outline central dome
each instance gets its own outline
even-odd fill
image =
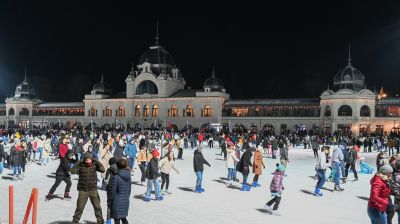
[[[215,71],[214,68],[211,77],[207,78],[204,83],[203,88],[208,88],[212,91],[222,91],[223,88],[224,90],[224,86],[222,80],[216,77],[215,75]]]
[[[25,74],[25,78],[23,82],[17,85],[15,92],[14,98],[32,99],[37,99],[36,91],[35,90],[32,85],[28,82],[27,77]]]
[[[363,74],[357,69],[355,68],[349,63],[347,66],[342,69],[337,73],[336,74],[334,78],[334,87],[337,89],[344,89],[361,90],[365,88],[365,78]]]
[[[162,73],[171,75],[172,73],[172,69],[176,69],[176,65],[174,59],[170,53],[165,50],[165,48],[157,44],[153,46],[152,46],[142,55],[140,59],[139,64],[140,65],[146,62],[147,62],[151,64],[151,69],[152,73],[158,75]]]
[[[111,95],[112,91],[111,86],[108,84],[104,82],[104,77],[102,74],[100,82],[95,84],[94,85],[92,89],[92,93],[94,94],[98,94]]]
[[[347,89],[355,90],[358,91],[364,89],[365,89],[365,78],[364,76],[359,70],[352,66],[351,62],[350,51],[350,45],[349,47],[349,51],[348,64],[343,68],[337,72],[334,78],[334,90]]]

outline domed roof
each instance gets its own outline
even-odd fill
[[[111,95],[112,91],[111,86],[108,84],[104,82],[104,77],[102,74],[100,82],[95,84],[94,85],[92,89],[92,93],[94,94],[98,94]]]
[[[25,72],[25,78],[23,82],[17,85],[15,92],[14,98],[32,99],[37,99],[36,92],[32,85],[28,82],[27,77]]]
[[[212,76],[206,79],[204,83],[203,88],[209,88],[213,91],[220,91],[225,88],[224,87],[222,80],[216,77],[215,75],[215,71],[213,70]]]
[[[166,65],[175,66],[175,62],[172,56],[169,52],[165,50],[165,48],[159,45],[155,45],[150,47],[147,51],[143,53],[140,59],[139,64],[143,64],[145,62],[156,65]]]
[[[349,52],[348,64],[343,68],[337,72],[334,78],[334,89],[337,90],[342,89],[361,90],[365,88],[365,78],[364,76],[359,70],[352,66],[350,57],[350,53]]]

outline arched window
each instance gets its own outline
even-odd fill
[[[140,117],[141,115],[141,109],[140,105],[137,105],[135,108],[135,117]]]
[[[361,107],[360,112],[360,117],[370,117],[371,115],[369,106],[365,105]]]
[[[112,111],[107,105],[104,111],[103,109],[103,117],[111,117],[112,115]]]
[[[150,114],[150,109],[148,105],[145,105],[143,111],[143,115],[144,117],[148,117]]]
[[[13,108],[10,108],[8,112],[9,117],[10,116],[14,116],[15,114],[15,112]]]
[[[175,105],[173,105],[169,111],[169,117],[177,117],[178,116],[177,109]]]
[[[117,112],[117,117],[125,117],[125,108],[121,106],[119,106]]]
[[[22,116],[29,116],[29,110],[25,108],[21,108],[19,111],[19,115]]]
[[[158,117],[158,106],[156,105],[154,105],[152,109],[152,117]]]
[[[92,106],[89,112],[89,116],[93,117],[97,116],[97,110],[93,107]]]
[[[185,116],[189,117],[193,117],[194,116],[193,109],[191,105],[187,105],[185,113]]]
[[[146,80],[142,82],[137,86],[136,93],[136,95],[148,94],[153,95],[158,94],[158,89],[155,83],[149,80]]]
[[[330,106],[326,106],[325,109],[324,115],[327,117],[330,117],[331,115],[331,110]]]
[[[352,116],[352,108],[350,106],[346,105],[342,105],[338,110],[338,116]]]
[[[209,107],[211,106],[206,105],[203,110],[203,117],[212,117],[213,115],[213,110]]]

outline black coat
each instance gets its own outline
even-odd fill
[[[26,155],[26,151],[24,149],[20,150],[16,150],[18,149],[14,146],[13,145],[10,151],[10,155],[11,163],[14,165],[23,165],[25,160]]]
[[[203,172],[204,168],[204,164],[205,164],[209,166],[211,165],[205,159],[201,151],[195,150],[194,155],[193,163],[194,167],[194,171],[197,172]]]
[[[119,169],[116,175],[112,176],[109,183],[110,187],[108,191],[110,206],[111,211],[110,216],[112,218],[125,218],[128,216],[130,196],[131,192],[131,177],[129,169]]]
[[[161,176],[161,175],[158,170],[158,159],[153,157],[149,162],[149,163],[146,170],[146,178],[152,180],[157,178]]]
[[[60,160],[60,164],[57,169],[56,172],[56,176],[63,176],[68,177],[70,176],[69,172],[71,168],[71,164],[72,164],[76,161],[74,160],[70,160],[66,157],[65,157]]]
[[[113,157],[114,156],[117,160],[117,161],[121,159],[122,159],[123,155],[124,148],[120,146],[117,146],[115,149]]]
[[[6,160],[6,154],[4,152],[4,148],[2,144],[0,144],[0,162],[3,162],[3,160]]]
[[[95,160],[94,159],[92,165],[88,166],[86,165],[84,161],[80,161],[76,163],[74,167],[71,169],[71,173],[74,174],[78,174],[79,178],[77,188],[78,191],[84,191],[86,192],[93,191],[97,190],[97,171],[104,173],[105,169],[103,165],[99,162]]]
[[[248,148],[243,154],[240,160],[237,165],[237,171],[241,172],[245,176],[249,174],[249,167],[252,166],[251,160],[252,154],[250,150]]]

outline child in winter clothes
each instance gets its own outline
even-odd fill
[[[361,157],[360,160],[360,173],[365,174],[372,174],[374,172],[374,168],[373,168],[366,162],[364,157]]]
[[[271,182],[270,187],[271,194],[273,198],[268,202],[267,202],[265,206],[266,210],[274,215],[280,215],[277,211],[280,203],[282,194],[282,190],[284,190],[283,181],[284,174],[285,170],[285,165],[284,167],[281,163],[277,168],[273,175],[275,175],[274,176]],[[274,204],[273,208],[270,207]]]

